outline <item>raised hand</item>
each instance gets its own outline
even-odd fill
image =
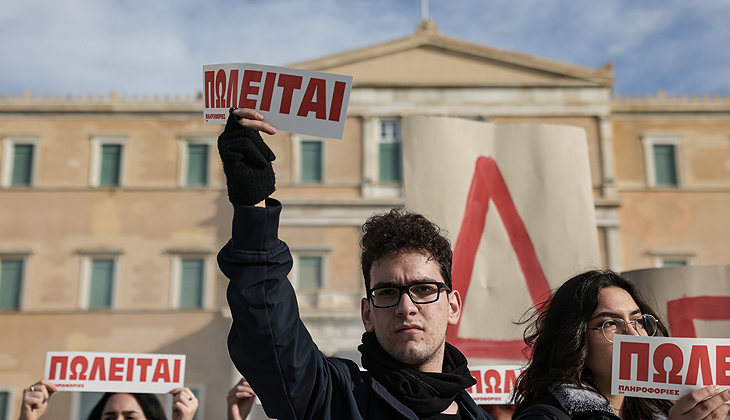
[[[724,403],[730,399],[730,389],[720,391],[720,387],[715,385],[711,385],[688,394],[679,399],[669,411],[669,420],[675,420],[724,419],[730,410],[730,406]]]
[[[20,420],[37,420],[46,412],[50,398],[58,389],[51,383],[45,380],[42,380],[23,390],[23,397],[20,415]]]
[[[229,200],[234,204],[249,205],[254,205],[264,200],[275,191],[275,176],[271,162],[275,160],[275,155],[264,141],[258,131],[260,130],[273,135],[277,131],[267,123],[262,121],[263,116],[254,110],[244,109],[231,109],[225,129],[218,139],[218,149],[222,160],[227,182]]]
[[[228,392],[227,398],[228,414],[228,420],[243,420],[248,416],[250,412],[255,399],[255,393],[244,377]]]

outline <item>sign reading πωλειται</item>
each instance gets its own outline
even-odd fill
[[[61,391],[114,392],[165,393],[184,385],[186,355],[85,352],[47,352],[44,378],[52,383]]]
[[[204,99],[204,123],[225,124],[231,107],[254,109],[264,116],[264,121],[281,130],[329,138],[342,139],[352,80],[351,76],[280,67],[251,64],[229,64],[203,65]]]

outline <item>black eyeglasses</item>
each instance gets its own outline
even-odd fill
[[[436,302],[440,296],[440,292],[442,288],[451,293],[451,289],[442,282],[424,282],[405,286],[386,286],[373,288],[367,291],[368,298],[376,308],[386,308],[393,307],[399,304],[402,294],[406,292],[413,303],[421,304],[426,304]]]
[[[606,340],[612,343],[614,334],[626,334],[628,330],[628,324],[623,319],[617,318],[613,318],[605,321],[598,327],[587,329],[594,330],[601,330],[603,335]],[[640,336],[653,336],[657,333],[658,321],[654,316],[647,314],[639,316],[641,317],[628,321]]]

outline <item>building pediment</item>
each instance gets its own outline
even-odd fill
[[[573,65],[497,49],[452,38],[442,35],[431,21],[423,21],[414,35],[402,39],[292,65],[297,68],[351,75],[355,86],[393,86],[414,87],[423,86],[446,87],[507,86],[593,86],[610,87],[613,83],[613,72],[610,64],[598,70]]]

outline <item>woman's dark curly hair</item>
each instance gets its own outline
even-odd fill
[[[588,350],[586,334],[588,322],[598,306],[600,290],[607,287],[618,287],[629,293],[643,314],[650,314],[659,320],[659,316],[652,306],[629,280],[610,270],[592,270],[580,274],[568,280],[556,290],[551,298],[536,306],[530,315],[519,323],[528,325],[524,333],[524,340],[527,346],[525,352],[530,362],[518,379],[515,390],[517,404],[515,417],[534,401],[549,394],[548,387],[553,384],[568,384],[586,388],[581,384],[585,382],[595,387],[591,372],[586,365]],[[638,420],[653,418],[654,413],[667,411],[671,405],[668,401],[628,397],[623,400],[623,419]],[[657,335],[668,336],[668,331],[660,320]]]
[[[153,394],[135,393],[130,393],[131,396],[135,398],[139,405],[140,405],[147,420],[167,420],[163,409],[158,399]],[[105,406],[110,397],[118,393],[105,393],[100,400],[94,407],[86,420],[101,420],[104,413],[103,412]]]
[[[373,263],[383,258],[393,257],[403,252],[411,252],[424,254],[436,261],[440,268],[440,272],[445,284],[451,289],[452,285],[451,277],[452,251],[450,242],[442,233],[441,228],[421,214],[411,212],[398,208],[394,208],[390,212],[375,215],[369,218],[362,227],[363,233],[361,241],[361,264],[366,290],[370,285],[370,270]]]

